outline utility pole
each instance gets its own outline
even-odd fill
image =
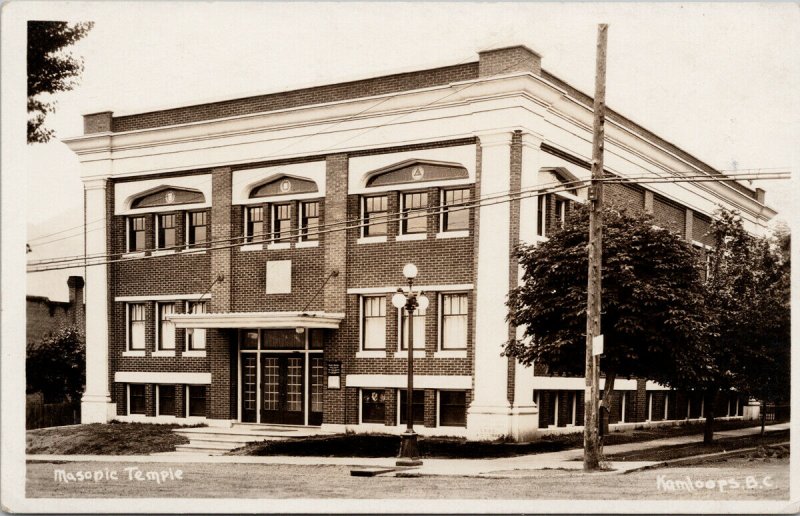
[[[600,456],[598,428],[599,416],[599,355],[594,352],[595,337],[600,336],[602,239],[602,188],[603,164],[605,109],[605,89],[607,34],[608,24],[599,24],[597,36],[596,74],[594,104],[593,143],[591,170],[591,185],[589,189],[590,215],[589,230],[587,306],[586,357],[585,388],[584,462],[584,471],[591,471],[599,469]]]

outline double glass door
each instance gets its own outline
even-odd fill
[[[240,352],[241,368],[241,421],[255,423],[305,425],[318,425],[322,424],[323,398],[323,353],[316,351],[304,350],[275,352],[263,351],[257,346],[250,350],[245,344]]]

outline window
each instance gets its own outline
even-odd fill
[[[176,221],[177,217],[176,214],[166,214],[157,216],[159,224],[158,229],[158,235],[157,248],[162,249],[171,248],[176,245]]]
[[[176,311],[174,303],[157,303],[158,317],[158,350],[175,350],[175,330],[174,323],[167,318]]]
[[[128,413],[132,415],[135,414],[146,415],[146,401],[145,384],[128,384],[129,400]]]
[[[186,350],[205,350],[206,346],[206,330],[197,328],[186,328]],[[206,302],[198,301],[191,301],[187,303],[186,312],[192,314],[201,314],[206,313]]]
[[[386,298],[382,296],[378,297],[362,297],[362,336],[364,349],[385,349],[386,325]]]
[[[132,217],[128,219],[128,252],[141,251],[145,250],[145,217]]]
[[[467,345],[468,301],[468,297],[466,293],[458,294],[442,294],[442,337],[441,346],[443,350],[452,349],[466,349]]]
[[[412,396],[412,415],[414,424],[424,424],[424,407],[425,403],[423,390],[414,390]],[[407,424],[407,389],[399,389],[399,406],[398,410],[399,416],[399,421],[401,425]]]
[[[319,228],[319,202],[315,201],[313,202],[303,202],[301,205],[301,217],[300,226],[301,230],[300,235],[302,241],[318,240],[319,238],[318,232]]]
[[[364,199],[364,219],[363,236],[383,236],[387,235],[387,231],[388,225],[387,221],[388,217],[388,205],[387,196],[377,196],[375,197],[368,197]]]
[[[202,385],[189,385],[187,388],[187,415],[190,417],[206,417],[206,386]]]
[[[464,204],[470,200],[470,193],[469,189],[459,189],[455,190],[447,190],[443,191],[442,223],[442,232],[466,230],[469,230],[469,211]]]
[[[384,390],[372,389],[364,389],[360,391],[361,395],[361,415],[362,423],[374,423],[385,424],[385,394]]]
[[[157,415],[174,416],[176,415],[175,406],[175,385],[157,385]]]
[[[145,304],[141,303],[127,305],[128,309],[128,330],[127,334],[128,338],[128,350],[145,350]]]
[[[246,209],[246,242],[259,241],[263,239],[264,233],[264,207],[260,206],[250,207]]]
[[[426,311],[418,307],[414,312],[413,322],[414,330],[414,349],[425,349],[425,331]],[[406,350],[408,349],[408,313],[404,308],[400,308],[401,316],[401,349]]]
[[[279,204],[273,206],[273,240],[280,242],[289,241],[291,236],[291,204]]]
[[[188,213],[188,229],[187,242],[189,246],[197,246],[206,244],[208,241],[208,211],[203,211],[201,212],[192,212]]]
[[[537,227],[536,232],[537,236],[545,236],[546,226],[546,197],[540,194],[537,198]]]
[[[567,201],[562,199],[555,199],[555,216],[558,227],[563,228],[565,224],[566,218],[566,211]]]
[[[466,427],[466,391],[439,391],[439,426],[455,426]]]
[[[402,223],[401,234],[427,233],[427,217],[425,213],[428,206],[428,195],[426,192],[402,193]]]

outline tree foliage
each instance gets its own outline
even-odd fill
[[[707,393],[707,399],[712,403],[717,392],[733,388],[752,396],[769,401],[788,399],[790,368],[790,266],[788,228],[768,237],[756,237],[747,232],[738,213],[720,209],[710,228],[713,246],[710,251],[711,273],[704,290],[710,327],[707,335],[709,351],[714,363],[713,374],[700,385]],[[707,414],[707,426],[710,430],[714,415],[712,411]],[[713,435],[706,435],[706,442],[710,441]]]
[[[47,402],[74,401],[79,400],[85,386],[85,362],[86,356],[84,335],[75,327],[67,327],[37,343],[30,343],[27,348],[26,369],[26,389],[28,393],[42,392]]]
[[[86,36],[93,26],[93,22],[78,23],[71,25],[66,22],[54,21],[28,21],[27,58],[27,106],[28,116],[27,139],[28,143],[47,142],[54,134],[53,130],[44,127],[46,115],[55,111],[55,101],[45,101],[44,95],[73,89],[77,82],[76,78],[83,72],[83,60],[63,50]]]
[[[679,235],[655,226],[651,218],[643,214],[605,209],[603,215],[602,320],[605,348],[601,368],[609,376],[635,376],[649,378],[667,385],[681,386],[693,383],[710,365],[705,358],[703,336],[705,329],[701,278],[698,271],[696,251]],[[508,341],[504,352],[528,365],[537,360],[547,364],[551,372],[584,375],[588,261],[588,209],[580,208],[568,218],[564,228],[539,245],[521,246],[517,254],[524,269],[523,284],[510,292],[508,321],[525,328],[524,339]]]

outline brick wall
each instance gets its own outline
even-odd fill
[[[286,109],[300,106],[334,102],[437,86],[476,78],[478,74],[478,62],[469,63],[413,72],[397,74],[349,82],[244,98],[118,117],[113,117],[113,132],[119,132],[143,129],[264,112]],[[85,127],[85,135],[95,131],[96,125],[92,124]]]
[[[535,52],[523,46],[516,46],[496,49],[479,52],[479,70],[478,75],[481,77],[506,74],[522,71],[529,72],[539,75],[541,72],[541,56]]]

